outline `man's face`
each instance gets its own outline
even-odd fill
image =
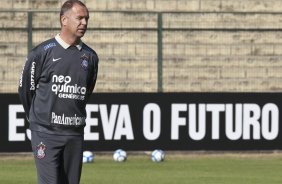
[[[82,37],[83,37],[87,29],[87,27],[89,16],[88,10],[84,7],[77,4],[74,4],[74,5],[71,10],[67,11],[63,17],[62,20],[62,24],[67,32],[75,37],[81,38]]]

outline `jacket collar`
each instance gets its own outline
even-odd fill
[[[70,45],[63,40],[60,36],[60,34],[57,34],[55,37],[56,41],[65,49],[69,48],[71,45]],[[75,45],[79,51],[80,50],[82,49],[82,41],[80,41],[78,45]]]

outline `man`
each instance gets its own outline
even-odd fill
[[[19,95],[29,122],[32,137],[31,143],[34,154],[39,184],[78,184],[80,180],[82,164],[83,140],[83,134],[86,116],[86,104],[94,88],[96,81],[98,69],[98,56],[94,51],[81,41],[87,29],[89,14],[87,7],[81,2],[77,0],[68,0],[62,5],[60,15],[61,29],[60,34],[40,44],[31,51],[28,56],[23,70],[19,84]]]

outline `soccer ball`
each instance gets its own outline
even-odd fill
[[[119,149],[115,151],[113,155],[113,157],[114,161],[121,162],[122,162],[126,161],[127,157],[127,153],[123,150],[121,149]]]
[[[162,150],[156,149],[158,150],[154,150],[151,155],[151,160],[154,162],[160,162],[164,161],[165,155],[165,154]]]
[[[94,156],[92,152],[90,151],[84,151],[83,154],[83,163],[90,163],[94,161]]]

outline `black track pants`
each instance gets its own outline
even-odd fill
[[[31,142],[35,160],[37,171],[38,180],[38,184],[79,184],[81,174],[82,164],[83,140],[83,135],[79,136],[64,136],[47,134],[39,132],[32,131],[32,135]]]

